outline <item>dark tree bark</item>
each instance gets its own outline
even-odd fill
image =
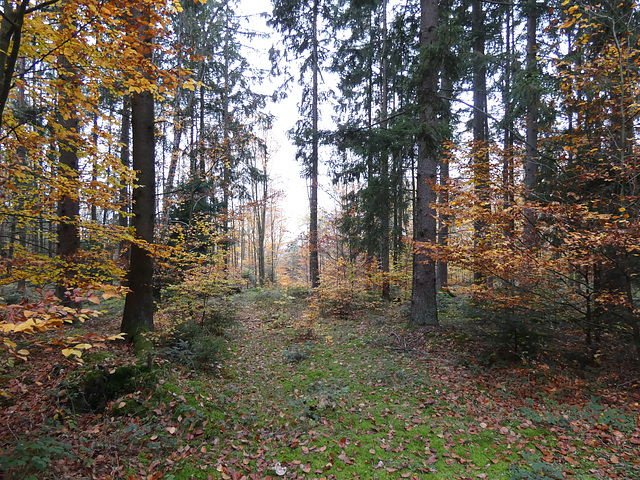
[[[318,82],[319,68],[318,45],[318,33],[317,29],[318,19],[318,0],[314,0],[313,8],[312,31],[312,43],[313,41],[312,61],[312,150],[310,170],[310,213],[309,236],[309,271],[311,287],[316,288],[320,285],[319,266],[318,241],[318,174],[319,152],[318,123]]]
[[[488,196],[489,178],[489,158],[487,150],[488,134],[487,101],[487,71],[485,61],[485,17],[481,0],[472,0],[472,26],[474,38],[472,47],[473,53],[473,102],[474,106],[472,122],[473,134],[473,162],[474,188],[480,204],[479,216],[483,210],[490,208]],[[485,240],[487,224],[480,216],[474,223],[474,243],[480,249]],[[477,271],[474,274],[474,282],[479,285],[487,280],[484,273]]]
[[[120,150],[120,160],[123,167],[130,168],[130,123],[131,99],[129,95],[124,95],[122,105],[122,116],[120,140],[121,145]],[[120,211],[118,215],[118,225],[123,228],[129,227],[129,219],[126,214],[130,211],[130,207],[128,190],[123,180],[123,185],[120,190],[119,195]],[[128,254],[125,258],[126,246],[122,240],[119,245],[119,257],[123,262],[129,259]]]
[[[133,143],[133,168],[137,174],[137,184],[132,194],[132,223],[136,237],[143,244],[133,243],[131,250],[130,270],[128,276],[128,286],[131,291],[126,295],[121,331],[127,334],[128,341],[135,341],[139,334],[154,328],[153,319],[154,306],[153,299],[153,257],[144,244],[152,244],[154,240],[155,216],[155,165],[154,104],[153,94],[148,91],[133,94],[131,100],[131,120]],[[141,46],[144,56],[150,59],[152,54],[152,41],[147,26],[140,26],[139,32],[142,39]],[[136,12],[133,17],[139,19],[144,15],[140,12]]]
[[[538,157],[537,153],[538,133],[538,114],[539,94],[536,87],[530,89],[527,105],[524,180],[525,196],[526,200],[533,200],[533,194],[537,185],[538,171]],[[537,68],[537,62],[536,58],[537,46],[536,30],[537,24],[537,15],[535,1],[528,1],[527,10],[527,36],[526,59],[526,67],[532,79]],[[532,209],[525,209],[525,223],[524,228],[525,240],[532,247],[535,243],[535,232],[536,220]]]
[[[503,208],[507,209],[514,204],[515,198],[513,190],[514,184],[514,123],[512,109],[512,78],[514,43],[515,43],[513,23],[513,6],[509,6],[505,12],[505,40],[504,38],[506,60],[504,64],[502,95],[503,104],[505,111],[503,137],[503,153],[502,176],[503,200]],[[515,229],[515,221],[509,220],[504,227],[504,233],[508,236],[512,236]]]
[[[434,187],[436,180],[438,146],[436,118],[434,105],[436,101],[438,85],[438,74],[432,54],[426,55],[428,48],[437,41],[438,0],[421,0],[421,12],[420,45],[424,55],[421,70],[422,77],[419,89],[418,104],[421,110],[420,117],[421,129],[418,141],[418,158],[416,170],[416,185],[414,217],[414,241],[419,242],[436,242],[436,219],[433,205],[437,199]],[[433,259],[421,253],[414,253],[413,262],[413,276],[411,314],[411,323],[417,325],[438,325],[438,318],[436,296],[436,280],[435,263]]]
[[[446,159],[439,164],[439,185],[443,188],[438,197],[438,203],[444,205],[449,204],[449,193],[447,189],[447,185],[450,177],[448,161]],[[444,248],[448,245],[449,239],[449,216],[444,214],[438,217],[438,236],[437,240],[438,246]],[[448,263],[444,260],[438,260],[436,264],[436,290],[439,291],[448,286]],[[446,98],[453,98],[453,80],[448,74],[443,71],[441,83],[443,96]],[[447,124],[451,124],[451,101],[447,100],[443,115],[443,121]]]
[[[74,258],[77,254],[80,246],[79,228],[78,171],[78,161],[77,146],[73,136],[78,132],[80,123],[75,111],[74,98],[74,92],[78,87],[78,79],[77,72],[65,56],[60,56],[59,61],[59,121],[63,134],[62,138],[59,143],[59,177],[65,185],[64,191],[68,192],[59,201],[57,209],[59,220],[57,236],[58,242],[58,255],[61,261],[62,277],[56,287],[56,294],[64,303],[69,305],[73,303],[65,294],[66,290],[74,287],[73,282],[76,271]]]
[[[381,268],[383,276],[382,285],[382,298],[387,300],[390,299],[390,280],[389,276],[390,270],[390,207],[391,200],[389,178],[389,152],[385,150],[381,152],[380,171],[381,195],[382,199],[380,215],[380,228],[381,232],[380,245],[380,256]],[[381,69],[382,73],[381,78],[381,98],[380,113],[382,121],[381,128],[387,129],[388,105],[388,57],[387,18],[387,0],[383,0],[382,5],[382,48]]]

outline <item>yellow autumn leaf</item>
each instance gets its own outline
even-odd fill
[[[74,349],[86,350],[92,348],[92,346],[91,344],[83,343],[81,344],[75,345]]]
[[[66,357],[74,356],[81,357],[82,353],[81,351],[73,348],[67,348],[62,350],[62,354]]]
[[[14,331],[16,326],[14,325],[16,324],[0,323],[0,331],[3,333],[9,333]],[[7,341],[7,339],[5,339],[5,344]]]
[[[28,310],[24,310],[23,313],[26,318],[29,318],[34,316],[37,315],[37,312]]]
[[[29,319],[29,320],[16,325],[14,326],[16,327],[12,330],[15,332],[26,332],[33,331],[33,330],[36,325],[36,323],[32,320],[34,319]]]
[[[7,338],[4,338],[3,341],[4,345],[5,345],[10,348],[14,348],[17,346],[14,342]]]
[[[24,356],[28,356],[30,352],[28,350],[22,349],[16,352],[19,355]]]

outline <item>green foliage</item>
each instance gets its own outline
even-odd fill
[[[75,413],[100,413],[104,411],[109,403],[121,397],[139,390],[152,390],[157,380],[157,375],[144,366],[125,365],[111,368],[99,365],[73,379],[68,379],[61,383],[60,393],[66,400],[71,411]],[[132,410],[129,408],[118,412],[122,414]]]
[[[71,445],[62,442],[50,437],[42,437],[32,441],[20,441],[14,444],[7,454],[0,455],[0,472],[3,472],[11,476],[9,478],[37,480],[41,474],[47,470],[53,460],[61,459],[65,458],[75,460]]]
[[[308,288],[303,286],[296,285],[294,286],[289,286],[286,290],[286,295],[298,299],[305,299],[309,296],[311,292]]]
[[[312,420],[318,421],[342,403],[343,405],[348,398],[350,388],[344,383],[337,380],[319,380],[308,385],[304,390],[293,397],[290,402],[293,408],[299,411],[299,415]]]
[[[283,350],[282,354],[286,362],[294,364],[303,361],[309,357],[311,353],[312,346],[308,344],[303,347],[299,347],[295,345],[289,350]]]
[[[574,405],[560,409],[558,403],[552,399],[546,399],[546,409],[535,409],[528,407],[522,407],[521,410],[523,414],[537,424],[543,424],[553,426],[568,427],[573,423],[580,423],[592,425],[599,425],[628,433],[633,432],[635,424],[635,419],[633,415],[615,407],[603,405],[596,398],[592,396],[589,402],[585,405],[578,406]],[[562,410],[562,414],[557,413]]]
[[[215,317],[209,325],[197,323],[192,320],[188,320],[178,324],[172,329],[160,336],[157,341],[159,353],[164,357],[176,363],[192,368],[210,367],[221,361],[223,348],[225,344],[223,337],[218,334],[218,329],[222,327]]]
[[[523,457],[528,464],[524,466],[520,465],[514,465],[509,468],[510,480],[560,480],[564,478],[562,470],[550,463],[545,462],[541,460],[539,455],[532,454],[524,452]]]

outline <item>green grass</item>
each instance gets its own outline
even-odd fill
[[[499,375],[472,365],[460,365],[460,346],[469,340],[464,333],[443,331],[424,332],[422,349],[398,349],[394,342],[401,330],[408,340],[421,331],[405,332],[403,324],[378,318],[370,322],[364,315],[355,320],[320,319],[311,337],[296,327],[295,318],[304,308],[304,298],[276,291],[260,290],[237,296],[241,320],[228,333],[227,355],[217,368],[198,370],[159,357],[153,371],[154,385],[144,384],[111,403],[101,418],[94,421],[101,429],[95,438],[82,440],[129,461],[119,476],[161,473],[163,478],[186,479],[229,478],[252,475],[276,478],[275,463],[287,468],[287,478],[385,479],[424,478],[551,479],[558,471],[566,478],[601,480],[605,478],[633,478],[637,448],[622,439],[636,433],[636,418],[633,411],[609,405],[598,397],[572,404],[549,387],[554,378],[545,379],[545,393],[525,401],[518,390],[529,373],[513,371]],[[65,438],[88,436],[91,426],[79,426],[80,417],[69,418],[64,427]],[[100,353],[86,359],[98,362],[114,360]],[[94,368],[88,363],[81,371]]]

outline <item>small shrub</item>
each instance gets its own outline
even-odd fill
[[[510,480],[560,480],[564,478],[562,470],[550,463],[542,461],[539,456],[534,454],[524,453],[523,457],[527,464],[526,466],[513,465],[509,468]]]
[[[9,452],[0,456],[0,471],[10,475],[10,478],[36,479],[40,477],[35,474],[44,472],[48,469],[53,459],[54,460],[66,458],[71,459],[75,459],[70,445],[60,442],[52,437],[43,437],[33,441],[21,441],[15,444]]]
[[[291,286],[286,289],[286,295],[298,299],[305,299],[310,296],[310,292],[309,288],[302,286]]]
[[[317,290],[317,303],[321,314],[335,316],[341,318],[347,318],[354,312],[379,308],[379,293],[381,289],[381,278],[378,271],[367,266],[361,261],[349,262],[340,258],[335,264],[323,271],[319,288]]]
[[[99,413],[104,411],[108,403],[120,397],[142,389],[153,389],[157,380],[156,375],[144,366],[124,365],[112,369],[103,366],[99,366],[92,370],[86,372],[74,380],[65,380],[61,385],[61,391],[67,399],[71,411],[75,413]]]
[[[173,362],[184,365],[190,368],[197,368],[215,365],[221,360],[224,340],[217,331],[213,331],[205,325],[199,324],[190,319],[177,325],[158,339],[159,353],[166,358]]]

